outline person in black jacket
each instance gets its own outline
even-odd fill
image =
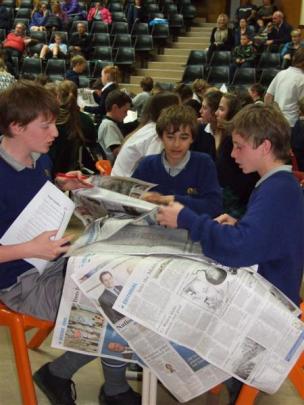
[[[90,36],[86,31],[86,26],[84,23],[80,22],[77,25],[77,31],[72,33],[69,43],[70,44],[69,51],[73,54],[81,54],[87,58],[88,58],[91,49],[90,42]]]
[[[220,13],[217,19],[217,27],[213,28],[210,39],[210,44],[208,50],[208,54],[207,56],[209,61],[210,61],[213,51],[229,51],[233,48],[234,44],[234,38],[232,29],[228,27],[229,19],[226,14]]]
[[[6,32],[8,31],[10,27],[10,22],[11,24],[9,13],[6,7],[2,4],[3,2],[3,0],[0,0],[0,28],[2,28],[6,30]]]
[[[100,93],[97,90],[94,94],[95,101],[99,104],[95,107],[88,106],[84,107],[84,111],[92,114],[98,114],[101,118],[106,115],[106,111],[105,104],[106,98],[111,91],[118,89],[118,84],[120,77],[120,72],[117,66],[108,65],[103,68],[101,74],[101,80],[103,87]]]

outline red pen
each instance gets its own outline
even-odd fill
[[[60,177],[70,179],[79,179],[79,178],[83,180],[88,179],[88,176],[84,175],[79,176],[75,174],[71,174],[58,172],[58,173],[55,174],[55,178]]]

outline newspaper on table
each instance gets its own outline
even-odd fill
[[[218,384],[229,378],[228,374],[208,363],[191,350],[168,340],[128,318],[118,313],[109,308],[110,302],[108,289],[103,284],[102,280],[105,274],[110,276],[113,281],[112,290],[117,290],[116,295],[122,289],[133,269],[143,258],[139,256],[103,255],[89,255],[85,256],[71,257],[67,266],[72,272],[72,279],[86,296],[104,316],[123,339],[127,341],[129,346],[156,375],[161,382],[173,393],[179,401],[184,402],[202,394]],[[56,329],[59,322],[57,318]],[[59,311],[59,318],[62,316]]]
[[[129,347],[127,341],[122,338],[111,326],[107,321],[105,317],[80,290],[70,276],[74,270],[69,266],[66,274],[62,297],[57,317],[56,326],[54,330],[52,341],[52,346],[61,349],[94,356],[98,356],[135,363],[143,366],[143,362],[139,358],[135,352]]]
[[[115,303],[113,308],[164,337],[193,350],[200,356],[240,380],[261,390],[271,394],[278,390],[304,348],[304,323],[297,318],[300,311],[286,296],[250,268],[226,270],[220,266],[203,260],[195,261],[188,258],[169,257],[147,257],[137,264]]]
[[[80,290],[104,316],[123,339],[127,341],[129,346],[155,374],[179,401],[184,402],[203,393],[232,375],[244,382],[272,394],[279,388],[304,348],[304,324],[297,317],[301,311],[282,293],[256,273],[254,268],[231,269],[211,262],[202,255],[200,245],[189,240],[187,232],[183,230],[173,230],[149,224],[144,217],[127,224],[109,237],[76,249],[68,262],[73,271],[72,278]],[[118,218],[111,218],[102,221],[111,227]],[[113,291],[114,298],[104,292],[109,289]]]
[[[153,204],[140,199],[141,196],[150,189],[156,185],[132,178],[105,176],[92,176],[91,181],[95,187],[87,189],[80,189],[73,191],[72,198],[75,204],[75,214],[86,226],[101,217],[118,215],[118,213],[123,214],[128,218],[135,218],[143,214],[156,210],[157,206]]]

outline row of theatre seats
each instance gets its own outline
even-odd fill
[[[222,83],[237,85],[249,85],[259,81],[262,85],[267,86],[282,67],[282,62],[280,53],[266,51],[257,56],[257,60],[252,67],[241,67],[237,69],[233,75],[230,66],[232,63],[232,55],[230,51],[217,51],[213,53],[209,61],[207,59],[207,52],[204,50],[192,50],[189,55],[183,75],[182,82],[189,83],[198,78],[205,79],[210,83],[216,85]]]
[[[156,18],[167,19],[169,27],[180,27],[185,25],[190,26],[197,14],[195,6],[192,5],[191,0],[178,0],[176,4],[171,0],[164,0],[160,3],[148,0],[143,0],[143,10],[141,14],[143,16],[142,20],[146,22],[150,21]],[[10,28],[13,28],[17,22],[22,22],[28,27],[30,22],[33,6],[33,0],[21,0],[20,7],[16,8],[16,4],[15,0],[3,0],[2,4],[7,8],[9,14]],[[110,0],[108,7],[111,12],[113,22],[128,22],[128,8],[133,2],[127,2],[125,7],[121,1],[116,1]],[[91,2],[79,2],[85,12],[90,8]],[[91,4],[94,5],[95,1]]]

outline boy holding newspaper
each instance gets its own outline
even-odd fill
[[[47,153],[53,141],[58,135],[55,122],[59,109],[58,103],[53,95],[41,86],[27,81],[19,81],[0,94],[0,130],[3,135],[0,139],[0,183],[1,187],[0,204],[0,234],[1,238],[23,210],[51,177],[51,163]],[[66,245],[72,238],[66,237],[54,240],[57,231],[51,230],[39,235],[30,241],[14,245],[0,245],[0,300],[12,309],[44,319],[54,320],[59,306],[65,273],[65,260],[57,257],[69,249]],[[53,404],[75,405],[75,396],[72,388],[74,384],[71,377],[79,368],[93,360],[93,357],[76,353],[66,352],[54,361],[43,366],[34,375],[34,380]],[[129,387],[125,377],[126,364],[109,359],[103,365],[105,380],[99,399],[107,404],[140,405],[140,396]],[[56,177],[55,182],[62,191],[91,186],[79,172],[70,172]],[[24,259],[31,257],[57,261],[48,265],[42,275]]]
[[[288,296],[297,305],[300,301],[300,289],[303,272],[304,258],[304,207],[303,192],[291,172],[290,167],[284,163],[288,160],[290,132],[289,124],[278,109],[273,106],[249,105],[236,114],[233,120],[233,147],[232,156],[245,173],[251,173],[255,171],[261,176],[250,198],[247,210],[243,217],[238,221],[226,214],[221,215],[213,220],[207,215],[198,215],[190,209],[177,202],[173,202],[168,206],[162,206],[159,211],[158,220],[161,225],[188,229],[192,241],[200,241],[204,254],[224,265],[235,267],[249,266],[257,264],[259,273]],[[235,398],[240,390],[240,384],[233,384],[232,392]]]

